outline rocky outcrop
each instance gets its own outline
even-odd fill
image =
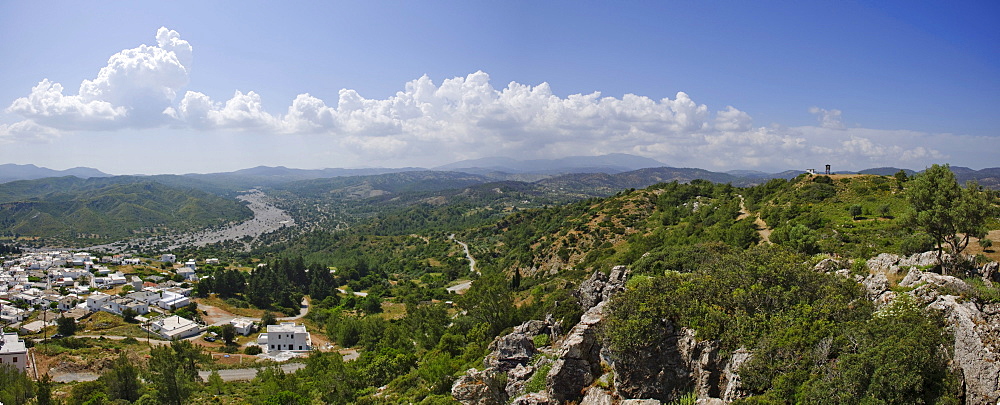
[[[898,255],[886,253],[881,254],[867,261],[868,269],[873,273],[883,273],[890,276],[900,274],[904,274],[907,270],[912,268],[925,270],[934,268],[941,264],[937,258],[937,253],[932,251],[916,254],[906,257],[901,257]],[[942,259],[945,263],[950,260],[950,256],[945,254]]]
[[[488,348],[490,352],[484,361],[485,366],[501,372],[506,372],[514,369],[519,366],[527,365],[530,359],[538,353],[532,339],[539,334],[551,335],[552,331],[552,325],[543,321],[531,320],[515,328],[512,333],[495,339]]]
[[[1000,262],[992,262],[985,264],[978,269],[978,272],[982,279],[986,284],[991,285],[995,282],[1000,282]]]
[[[965,390],[965,403],[972,405],[996,404],[1000,397],[1000,356],[997,352],[998,337],[1000,337],[998,308],[989,308],[990,313],[982,311],[972,302],[959,302],[956,296],[948,295],[940,295],[927,307],[942,311],[949,329],[954,337],[953,364],[960,372]]]
[[[695,338],[695,332],[687,328],[677,328],[668,323],[665,335],[656,346],[622,353],[611,353],[616,389],[623,398],[646,398],[666,402],[675,401],[688,392],[695,392],[699,399],[708,400],[716,399],[727,402],[740,398],[738,368],[751,356],[748,351],[740,349],[724,359],[719,356],[719,350],[717,341],[700,341]]]
[[[955,277],[919,270],[923,268],[933,268],[937,261],[935,252],[927,252],[906,258],[885,254],[868,261],[869,267],[875,273],[861,280],[868,297],[880,307],[891,302],[899,294],[911,295],[919,305],[941,313],[953,339],[951,364],[961,378],[965,396],[965,403],[975,405],[995,404],[1000,398],[1000,304],[991,304],[980,307],[973,301],[959,297],[973,293],[973,288],[963,280]],[[890,290],[886,274],[900,274],[905,268],[907,272],[897,286],[909,290],[904,293],[897,293]],[[979,270],[985,282],[995,277],[997,262],[982,266]]]
[[[546,321],[533,320],[516,327],[511,333],[497,338],[489,346],[490,353],[484,358],[484,371],[471,369],[452,386],[453,397],[465,405],[505,403],[512,397],[511,404],[553,404],[580,400],[584,389],[602,375],[601,348],[596,329],[604,318],[604,308],[611,295],[623,290],[629,271],[625,266],[617,266],[608,274],[596,271],[574,294],[586,311],[577,325],[561,340],[556,348],[539,349],[534,346],[534,338],[542,334],[549,335],[552,342],[558,338],[560,325],[553,322],[549,316]],[[525,393],[525,386],[531,379],[545,377],[546,386],[542,392]],[[544,376],[534,376],[540,370],[549,370]]]
[[[531,362],[541,352],[534,346],[534,338],[541,334],[552,334],[555,328],[553,324],[545,321],[531,320],[517,327],[509,334],[496,338],[489,346],[490,352],[484,360],[485,370],[470,369],[452,385],[452,394],[455,399],[466,405],[506,404],[508,400],[523,391],[523,387],[538,368],[552,360],[542,357],[533,364]],[[530,402],[542,404],[546,402]],[[532,401],[539,399],[533,397]]]
[[[964,281],[955,277],[917,270],[913,269],[899,282],[899,287],[912,288],[908,293],[918,300],[920,304],[925,305],[930,303],[942,295],[958,295],[970,292],[973,288]]]
[[[506,383],[505,378],[500,375],[501,373],[491,369],[480,371],[474,368],[469,370],[462,376],[458,378],[452,387],[452,396],[460,402],[466,405],[502,405],[506,403],[507,396],[504,389]]]
[[[607,301],[611,296],[620,291],[624,290],[624,285],[629,273],[628,269],[624,266],[615,266],[608,275],[598,271],[594,273],[591,277],[584,281],[581,285],[574,293],[584,311],[588,310],[603,301]]]
[[[589,385],[602,374],[600,354],[601,348],[597,335],[597,326],[604,318],[604,309],[607,301],[602,301],[585,313],[578,324],[568,333],[559,350],[558,356],[548,374],[546,389],[550,397],[560,402],[578,399],[583,389]]]

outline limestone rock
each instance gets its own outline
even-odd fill
[[[621,405],[660,405],[661,401],[653,399],[627,399],[620,402]]]
[[[990,284],[996,282],[1000,282],[1000,262],[992,262],[985,264],[978,269],[979,274],[982,278],[985,283]]]
[[[752,353],[744,348],[740,348],[733,352],[723,371],[723,381],[725,381],[725,385],[721,387],[721,399],[727,402],[731,402],[746,396],[746,393],[740,389],[741,379],[738,371],[743,364],[750,360]]]
[[[1000,334],[997,324],[997,317],[985,314],[972,302],[959,303],[956,296],[941,295],[928,307],[942,310],[948,325],[954,336],[954,348],[953,363],[961,372],[965,390],[965,403],[970,405],[995,404],[1000,396],[1000,388],[997,383],[1000,379],[1000,356],[997,352],[997,338]]]
[[[515,331],[507,335],[497,338],[490,344],[489,348],[490,352],[484,361],[487,368],[495,368],[501,372],[506,372],[520,366],[526,365],[529,361],[537,352],[533,342],[533,335],[528,334]]]
[[[832,272],[837,270],[844,269],[849,267],[849,263],[831,258],[826,258],[821,261],[814,266],[814,270],[821,272]]]
[[[511,403],[511,405],[555,405],[559,402],[554,401],[550,398],[544,393],[529,393],[514,399]]]
[[[587,390],[586,394],[580,404],[581,405],[614,405],[614,400],[612,394],[606,390],[599,387],[592,387]]]
[[[602,301],[584,314],[578,324],[571,329],[561,346],[558,353],[558,357],[548,373],[546,389],[550,397],[557,401],[562,402],[578,399],[583,388],[591,384],[597,376],[601,375],[600,345],[597,338],[596,326],[603,320],[605,308],[607,301]]]
[[[927,304],[935,300],[941,295],[957,295],[969,291],[973,288],[960,279],[955,277],[917,270],[913,269],[899,283],[899,287],[914,288],[909,294],[916,298],[922,304]]]
[[[738,373],[739,367],[749,359],[752,354],[744,349],[735,350],[726,360],[720,359],[718,341],[700,341],[695,338],[695,332],[687,328],[679,328],[667,323],[665,335],[656,346],[642,349],[633,349],[626,353],[612,353],[615,388],[623,398],[649,398],[666,402],[675,401],[687,393],[694,391],[698,399],[715,399],[730,401],[741,398],[743,394],[739,389],[740,379]]]
[[[610,273],[606,275],[599,271],[595,272],[591,277],[584,281],[574,293],[578,300],[581,306],[585,311],[606,300],[616,293],[623,290],[629,271],[626,266],[615,266]]]
[[[461,403],[467,405],[501,405],[505,404],[507,397],[504,389],[505,383],[499,373],[494,370],[484,370],[481,372],[474,368],[467,371],[466,374],[458,378],[452,386],[452,396]]]
[[[874,273],[897,274],[899,270],[898,263],[900,259],[898,255],[886,253],[883,253],[867,261],[867,266],[870,271]]]

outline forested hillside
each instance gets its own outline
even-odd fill
[[[74,242],[83,240],[89,243],[117,240],[131,237],[205,228],[251,217],[251,211],[237,201],[224,198],[198,190],[176,188],[143,179],[126,177],[81,179],[74,177],[11,182],[0,185],[0,229],[8,236],[42,237],[54,242]]]

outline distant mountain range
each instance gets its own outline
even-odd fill
[[[510,158],[495,157],[461,161],[437,167],[432,170],[456,171],[476,174],[487,175],[493,173],[518,174],[554,174],[577,173],[606,173],[611,174],[632,171],[640,169],[667,166],[657,160],[626,154],[608,154],[599,156],[578,156],[552,159],[521,160]]]
[[[11,164],[2,164],[0,167],[0,183],[4,183],[19,180],[29,180],[54,177],[73,176],[81,178],[104,177],[112,176],[93,168],[79,167],[63,170],[55,170],[36,166],[32,164],[23,165]]]
[[[464,173],[481,176],[492,181],[544,182],[553,185],[562,182],[582,182],[576,186],[605,187],[643,187],[651,181],[689,181],[697,178],[740,185],[758,184],[773,178],[789,179],[801,174],[803,170],[791,170],[775,173],[747,170],[734,170],[722,173],[692,168],[672,168],[657,160],[626,154],[609,154],[598,156],[577,156],[554,159],[521,160],[503,157],[495,157],[461,161],[428,169],[414,167],[398,168],[374,168],[354,169],[332,168],[313,170],[263,166],[222,173],[147,176],[168,185],[192,187],[218,193],[230,192],[260,186],[271,187],[298,181],[358,176],[367,176],[422,171],[443,171]],[[30,165],[2,164],[0,168],[0,183],[15,181],[67,176],[87,178],[112,176],[96,169],[80,167],[60,171]],[[974,179],[984,186],[995,189],[1000,188],[1000,168],[989,168],[978,170],[952,165],[952,170],[961,182]],[[836,172],[840,174],[862,174],[891,175],[901,170],[910,175],[918,173],[912,170],[889,167],[878,167],[855,172]]]

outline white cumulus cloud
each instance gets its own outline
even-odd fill
[[[816,107],[812,107],[808,110],[813,114],[816,115],[821,127],[832,129],[843,129],[844,126],[841,120],[842,111],[836,109],[828,110]]]
[[[612,153],[629,153],[655,158],[673,166],[694,166],[712,169],[749,168],[774,169],[818,167],[825,163],[849,169],[888,165],[917,168],[958,156],[990,162],[989,152],[1000,149],[997,138],[844,127],[841,110],[813,107],[807,110],[817,118],[819,125],[788,128],[780,125],[755,127],[752,115],[731,105],[714,112],[684,92],[658,99],[635,94],[607,98],[598,92],[557,96],[547,82],[534,85],[512,82],[495,88],[488,73],[481,71],[442,80],[439,85],[427,74],[404,84],[399,92],[383,99],[367,98],[354,89],[341,89],[336,100],[324,100],[306,93],[295,97],[285,111],[266,112],[261,94],[251,90],[236,90],[228,100],[218,100],[187,86],[194,48],[175,31],[159,28],[155,45],[143,45],[114,54],[93,79],[83,81],[75,94],[68,94],[61,84],[44,79],[26,96],[15,100],[6,111],[24,116],[25,121],[0,125],[0,142],[46,141],[60,131],[101,131],[125,128],[163,128],[200,131],[212,135],[220,132],[295,139],[302,145],[321,144],[323,160],[335,154],[356,165],[436,165],[460,159],[494,156],[541,158]]]
[[[43,79],[26,97],[16,99],[7,110],[22,115],[41,125],[67,130],[90,129],[114,129],[126,127],[151,127],[161,125],[168,119],[162,112],[171,106],[178,90],[188,83],[189,66],[192,58],[192,46],[186,41],[182,40],[177,32],[161,26],[156,35],[157,46],[141,45],[136,48],[124,50],[112,56],[105,67],[101,68],[95,79],[82,81],[77,94],[65,94],[62,84]]]

